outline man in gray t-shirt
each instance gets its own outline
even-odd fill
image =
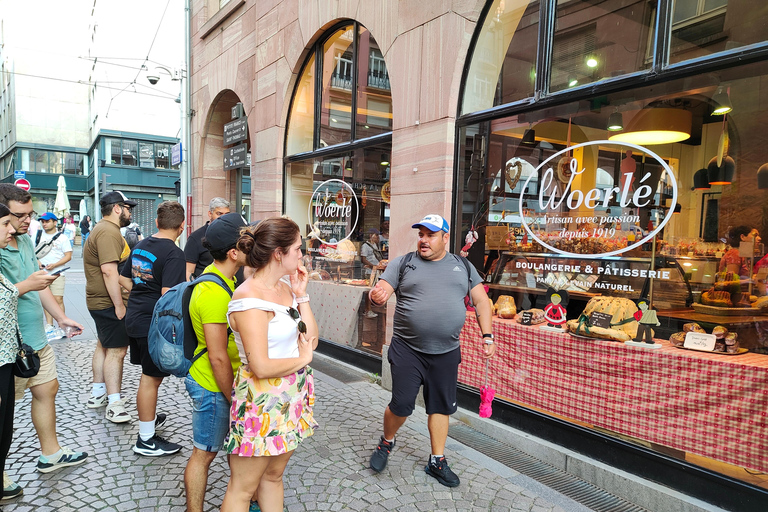
[[[448,223],[443,217],[432,214],[411,227],[418,228],[417,252],[397,258],[391,262],[370,294],[370,301],[376,305],[383,305],[394,292],[397,297],[393,334],[388,354],[392,375],[392,398],[384,413],[384,434],[371,458],[370,467],[380,473],[386,466],[389,454],[395,445],[395,434],[413,411],[419,388],[423,385],[431,441],[432,455],[424,470],[445,486],[454,487],[459,485],[459,478],[452,472],[445,459],[444,452],[450,415],[456,411],[458,368],[460,361],[459,335],[466,316],[464,298],[469,292],[477,311],[478,320],[483,336],[481,346],[485,358],[491,358],[495,351],[492,330],[492,314],[489,301],[480,277],[475,268],[464,259],[448,252],[446,248],[450,240]]]

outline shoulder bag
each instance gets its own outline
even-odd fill
[[[36,350],[32,349],[29,345],[22,343],[20,334],[17,326],[16,325],[18,350],[13,367],[13,373],[16,377],[25,378],[30,378],[36,376],[39,372],[41,363],[39,355]]]

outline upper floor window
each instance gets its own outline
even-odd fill
[[[332,146],[392,131],[392,104],[389,75],[383,53],[369,31],[359,23],[349,22],[334,29],[327,37],[317,44],[308,59],[295,90],[289,117],[286,144],[286,155],[309,152],[323,147]],[[319,104],[319,116],[315,116],[315,106]]]
[[[170,145],[168,144],[110,138],[104,138],[104,164],[109,165],[118,165],[134,167],[162,169],[179,169],[179,165],[170,165]]]

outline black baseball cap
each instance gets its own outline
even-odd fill
[[[105,194],[101,197],[99,202],[101,206],[106,206],[112,204],[124,204],[130,207],[134,207],[138,205],[137,201],[129,200],[121,191],[112,191]]]
[[[205,234],[205,239],[207,244],[211,250],[227,250],[234,247],[240,237],[240,230],[248,225],[244,218],[240,214],[235,212],[231,212],[220,217],[209,224]]]

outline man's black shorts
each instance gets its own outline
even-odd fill
[[[129,337],[130,341],[130,362],[135,365],[140,365],[142,368],[142,374],[152,377],[163,378],[170,375],[157,368],[150,355],[148,347],[148,337],[143,337],[139,338]]]
[[[111,307],[103,310],[88,310],[95,323],[97,333],[100,343],[103,348],[121,348],[129,346],[129,339],[125,327],[125,323],[124,319],[118,319],[115,314],[115,308]]]
[[[438,414],[449,415],[455,413],[457,409],[456,401],[457,391],[458,367],[461,361],[460,347],[443,354],[427,354],[416,351],[400,340],[393,338],[388,353],[388,359],[391,367],[392,383],[392,399],[389,405],[390,411],[397,416],[406,417],[413,412],[419,389],[422,385],[427,414]]]

